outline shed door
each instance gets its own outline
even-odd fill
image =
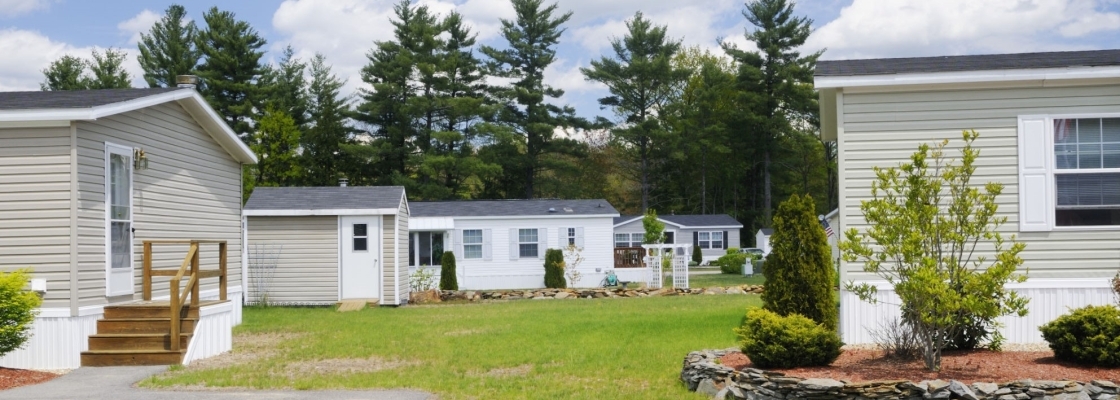
[[[357,216],[342,216],[341,221],[341,243],[340,247],[342,264],[340,270],[341,299],[376,299],[379,295],[381,282],[379,278],[380,264],[380,221],[379,217]]]
[[[106,144],[106,188],[105,192],[106,216],[106,291],[108,296],[134,295],[133,268],[133,245],[132,234],[133,216],[132,175],[132,148]]]

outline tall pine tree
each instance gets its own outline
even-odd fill
[[[310,64],[310,82],[308,86],[308,106],[309,126],[301,140],[302,153],[301,160],[304,165],[304,185],[313,186],[331,186],[337,184],[337,180],[351,169],[348,156],[343,152],[343,146],[352,143],[349,138],[350,130],[346,123],[347,116],[350,110],[346,99],[339,94],[344,83],[333,72],[322,54],[316,54]]]
[[[268,65],[263,67],[259,85],[261,93],[261,104],[265,109],[270,108],[281,111],[290,116],[294,122],[301,130],[305,128],[308,120],[308,105],[307,82],[304,76],[308,64],[294,57],[294,49],[289,45],[283,51],[279,64],[275,66]]]
[[[210,104],[232,129],[248,142],[247,135],[251,129],[256,110],[260,109],[260,92],[258,83],[262,70],[259,62],[264,52],[260,50],[267,42],[245,21],[237,20],[232,12],[222,11],[214,6],[202,16],[207,27],[198,33],[197,46],[205,59],[198,68],[198,74],[202,80],[200,91]]]
[[[131,88],[131,77],[124,68],[123,63],[127,56],[125,52],[109,48],[103,54],[94,49],[92,52],[92,60],[87,63],[90,74],[86,86],[90,89],[114,89]]]
[[[86,62],[82,59],[78,57],[70,55],[65,55],[50,63],[46,69],[42,70],[45,80],[40,84],[41,90],[46,91],[73,90],[84,90],[88,88],[84,75],[86,66]]]
[[[201,54],[196,44],[198,30],[195,22],[187,19],[185,7],[177,4],[173,4],[167,8],[163,17],[152,26],[148,33],[142,34],[138,44],[139,54],[138,60],[144,72],[143,77],[150,87],[172,87],[176,85],[176,76],[193,74],[201,58]]]

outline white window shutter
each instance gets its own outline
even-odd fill
[[[538,259],[544,259],[545,254],[547,247],[548,228],[538,228]]]
[[[557,240],[558,248],[562,249],[566,248],[568,244],[567,241],[568,237],[567,233],[569,228],[564,227],[560,227],[558,230],[558,235]]]
[[[484,261],[492,261],[492,238],[491,240],[492,234],[491,229],[483,229],[482,233],[483,235],[482,252],[482,256]]]
[[[575,243],[577,247],[582,248],[584,247],[584,228],[582,227],[577,227],[576,230],[576,243]]]
[[[512,227],[509,231],[509,241],[510,243],[509,258],[511,261],[518,260],[519,256],[518,235],[518,229]]]
[[[1019,147],[1018,151],[1019,167],[1019,231],[1024,232],[1051,231],[1054,212],[1053,203],[1051,163],[1052,146],[1048,145],[1051,141],[1048,134],[1051,130],[1047,128],[1047,118],[1040,116],[1020,116],[1018,130]]]
[[[462,260],[464,254],[462,244],[463,230],[455,230],[451,232],[452,240],[452,247],[451,249],[457,261],[458,260]]]

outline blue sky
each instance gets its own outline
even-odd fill
[[[804,0],[797,2],[796,13],[814,19],[814,33],[804,50],[811,51],[827,48],[823,59],[839,59],[971,54],[1116,48],[1120,35],[1120,0]],[[92,49],[118,47],[130,53],[129,66],[139,87],[139,68],[134,57],[138,32],[145,32],[172,1],[0,0],[0,90],[35,90],[42,79],[41,71],[49,62],[67,53],[86,57]],[[574,12],[558,50],[559,59],[545,75],[550,84],[568,91],[561,102],[574,105],[582,116],[607,115],[595,102],[606,93],[602,86],[585,81],[577,70],[609,50],[609,39],[625,34],[624,21],[639,9],[657,23],[669,26],[669,34],[687,44],[718,51],[718,38],[750,47],[742,36],[747,21],[741,16],[742,0],[559,0],[560,9]],[[394,0],[254,0],[225,2],[216,5],[246,20],[268,40],[266,60],[274,60],[280,49],[290,44],[302,58],[323,52],[339,76],[349,81],[345,89],[351,93],[363,85],[356,73],[366,61],[364,55],[375,40],[389,40],[392,31],[388,21]],[[417,0],[440,13],[458,10],[477,31],[481,43],[501,47],[504,41],[497,35],[499,18],[513,18],[508,0]],[[179,1],[197,21],[216,1]]]

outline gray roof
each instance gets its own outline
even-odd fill
[[[1093,51],[1078,51],[952,56],[899,58],[849,60],[817,61],[815,75],[819,77],[830,76],[882,75],[895,74],[947,72],[993,70],[1113,66],[1120,65],[1120,50],[1097,50]]]
[[[762,228],[758,231],[760,231],[765,235],[772,235],[773,233],[773,229],[769,228]]]
[[[742,224],[729,215],[725,214],[693,215],[677,215],[672,214],[668,215],[658,215],[659,219],[679,225],[687,227],[733,226],[742,228]],[[629,215],[615,218],[614,223],[615,225],[630,221],[637,218],[641,218],[641,215]]]
[[[486,216],[540,216],[563,215],[617,215],[618,211],[607,201],[602,199],[578,200],[538,199],[529,200],[474,200],[419,202],[410,202],[411,217],[463,217]],[[549,212],[550,208],[556,212]]]
[[[0,92],[0,110],[51,109],[66,109],[89,108],[128,101],[178,90],[192,90],[181,88],[146,88],[142,89],[112,89],[90,90],[60,91],[40,91]]]
[[[404,188],[400,186],[351,186],[349,187],[256,187],[243,208],[247,210],[318,210],[398,208],[404,194]]]

